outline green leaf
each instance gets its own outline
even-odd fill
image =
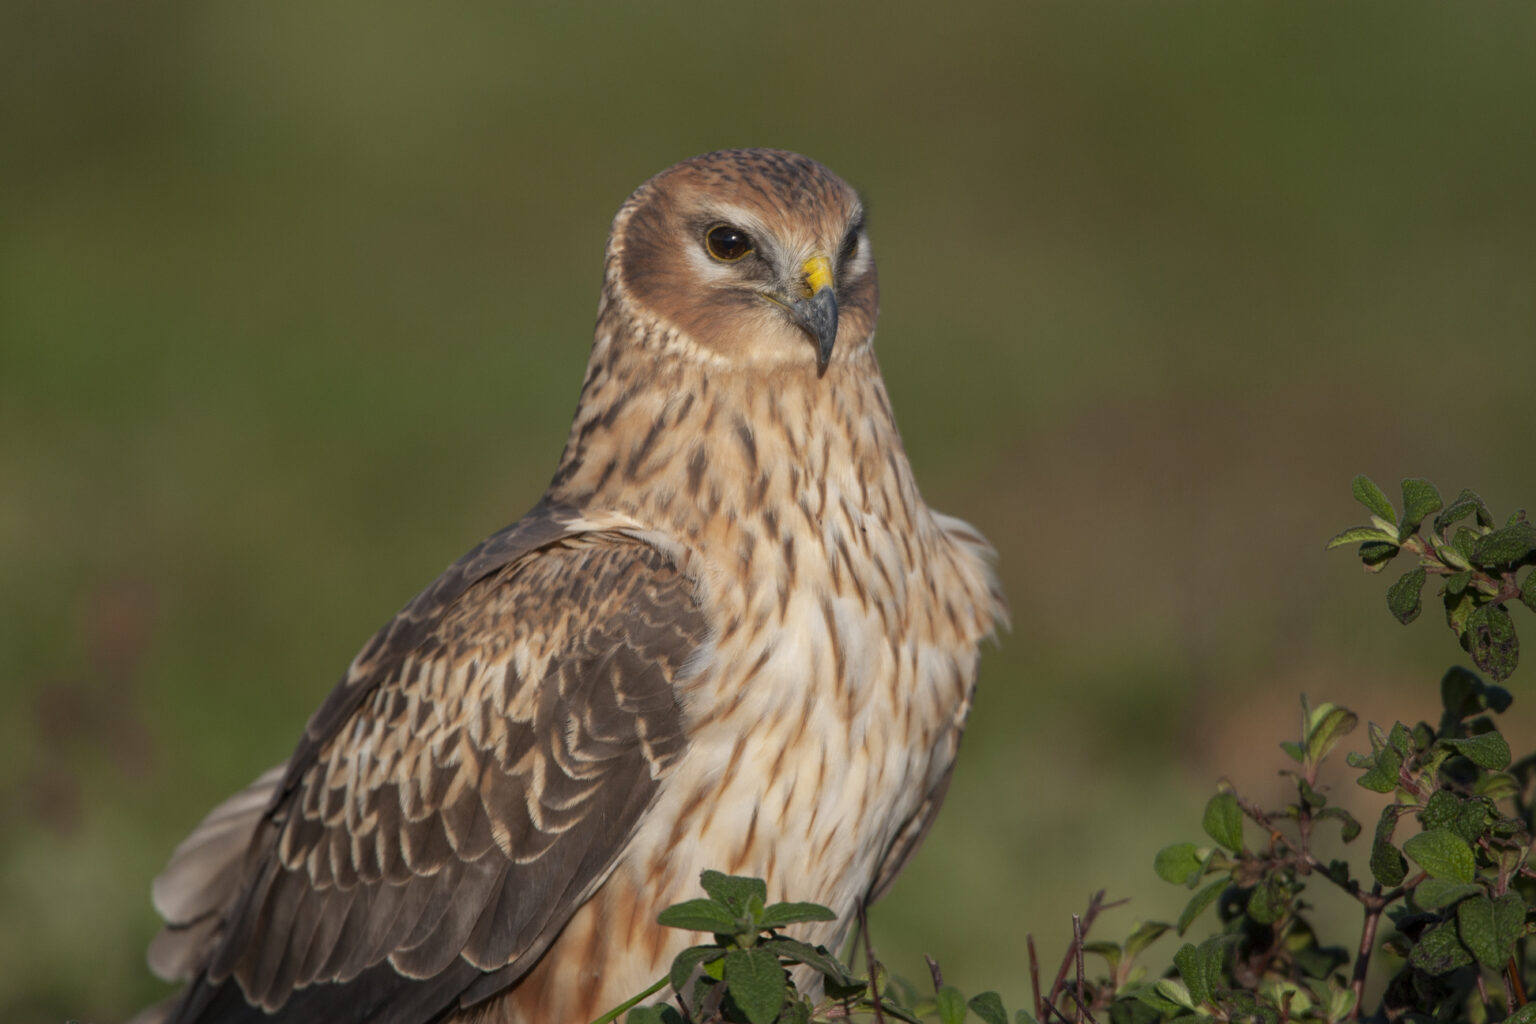
[[[1206,940],[1198,947],[1187,943],[1176,952],[1173,959],[1192,1000],[1196,1005],[1210,1003],[1222,980],[1222,969],[1229,944],[1227,937],[1216,936]]]
[[[1370,573],[1378,573],[1384,568],[1385,564],[1395,558],[1401,549],[1394,544],[1369,541],[1360,545],[1357,554],[1361,560],[1366,571]]]
[[[1518,639],[1508,612],[1501,604],[1487,603],[1477,607],[1467,616],[1461,638],[1463,645],[1479,668],[1488,673],[1497,683],[1509,677],[1518,665],[1519,650]]]
[[[1480,568],[1499,568],[1523,563],[1536,549],[1536,525],[1528,521],[1521,521],[1486,534],[1477,540],[1472,550],[1471,559]]]
[[[1141,924],[1135,928],[1124,944],[1124,954],[1127,959],[1133,959],[1169,930],[1171,926],[1165,922],[1149,921]]]
[[[1347,529],[1336,535],[1325,545],[1325,550],[1331,550],[1335,548],[1357,542],[1378,543],[1384,544],[1396,550],[1398,546],[1395,533],[1390,533],[1375,527],[1365,526],[1358,526]]]
[[[1521,601],[1531,612],[1536,612],[1536,568],[1527,574],[1521,586]]]
[[[682,1018],[673,1007],[663,1003],[647,1006],[637,1006],[630,1010],[625,1019],[625,1024],[682,1024]]]
[[[1442,532],[1459,520],[1476,512],[1481,525],[1492,525],[1492,519],[1482,499],[1474,492],[1465,488],[1457,498],[1438,515],[1432,525],[1437,532]]]
[[[804,964],[816,970],[832,982],[845,988],[861,985],[861,979],[855,978],[837,958],[823,947],[815,946],[789,938],[779,937],[763,941],[758,948],[764,949],[782,958]]]
[[[1291,741],[1281,741],[1280,746],[1283,751],[1293,760],[1299,763],[1304,762],[1305,754],[1303,747],[1298,743]]]
[[[1430,481],[1422,479],[1411,478],[1402,480],[1403,518],[1398,537],[1404,540],[1415,532],[1425,517],[1440,510],[1443,504],[1438,491]]]
[[[1100,956],[1104,958],[1112,975],[1118,971],[1123,955],[1123,950],[1119,944],[1109,941],[1092,941],[1083,943],[1082,949],[1085,954],[1091,954]]]
[[[1204,909],[1217,900],[1220,896],[1231,884],[1230,878],[1224,876],[1202,888],[1185,906],[1179,916],[1176,926],[1177,935],[1182,936],[1188,928]]]
[[[1440,975],[1473,962],[1473,956],[1463,945],[1459,939],[1455,928],[1448,922],[1425,931],[1414,946],[1409,956],[1409,963],[1430,975]]]
[[[1260,924],[1272,924],[1280,919],[1289,905],[1290,891],[1285,879],[1275,872],[1268,872],[1251,890],[1246,909],[1248,916]]]
[[[718,946],[693,946],[683,950],[674,959],[669,970],[669,982],[677,992],[685,992],[688,980],[692,975],[695,966],[711,963],[724,957],[724,950]]]
[[[1202,866],[1193,843],[1183,842],[1164,847],[1155,855],[1154,868],[1157,874],[1166,881],[1176,884],[1193,885],[1200,877]]]
[[[1203,828],[1212,839],[1233,852],[1240,852],[1243,848],[1243,817],[1235,796],[1231,793],[1218,793],[1209,800],[1204,811]]]
[[[1423,829],[1452,828],[1460,809],[1460,800],[1448,790],[1438,790],[1427,801],[1418,816]]]
[[[1401,884],[1406,876],[1406,862],[1401,853],[1392,843],[1397,817],[1394,805],[1389,805],[1383,809],[1377,825],[1369,864],[1374,879],[1384,886],[1391,887]]]
[[[763,910],[759,923],[762,929],[777,928],[796,923],[819,921],[831,921],[836,919],[836,915],[830,908],[810,902],[786,902],[770,905]]]
[[[1500,733],[1495,731],[1468,738],[1443,740],[1442,742],[1481,767],[1494,771],[1501,771],[1511,763],[1511,752],[1507,743]]]
[[[1536,1024],[1536,1001],[1527,1003],[1505,1020],[1504,1024]]]
[[[1446,829],[1430,829],[1410,838],[1403,843],[1403,852],[1432,877],[1471,883],[1475,876],[1475,858],[1468,844],[1453,832]]]
[[[1324,703],[1311,713],[1312,720],[1306,739],[1306,755],[1314,764],[1322,760],[1344,736],[1352,732],[1358,723],[1358,716],[1348,709]]]
[[[1457,596],[1447,592],[1443,597],[1446,613],[1447,624],[1457,636],[1463,647],[1467,647],[1469,642],[1466,633],[1469,619],[1478,606],[1475,593],[1471,591],[1464,591]]]
[[[1358,785],[1375,792],[1390,793],[1397,789],[1403,757],[1395,750],[1390,747],[1382,747],[1364,761],[1369,769],[1356,780]]]
[[[1454,666],[1446,671],[1441,681],[1441,699],[1445,714],[1441,727],[1441,731],[1447,731],[1456,723],[1483,710],[1484,683],[1477,675],[1460,666]]]
[[[706,870],[701,873],[701,886],[712,899],[728,908],[737,916],[745,915],[748,911],[750,902],[754,896],[761,902],[767,900],[767,888],[763,879],[743,876],[729,876],[717,871]]]
[[[1463,900],[1457,907],[1457,927],[1461,941],[1483,966],[1496,970],[1502,969],[1510,959],[1516,941],[1524,931],[1525,904],[1518,894],[1507,893],[1495,900],[1482,896]]]
[[[967,1004],[972,1012],[986,1024],[1008,1024],[1007,1015],[1000,995],[994,991],[985,991],[971,998]]]
[[[668,927],[709,932],[719,934],[735,934],[737,927],[736,917],[725,907],[710,899],[695,899],[676,904],[663,910],[657,917],[658,924]]]
[[[1406,625],[1418,617],[1422,609],[1421,592],[1427,577],[1426,570],[1421,567],[1404,574],[1387,592],[1387,602],[1390,611],[1399,622]]]
[[[966,1006],[963,994],[956,987],[949,985],[943,985],[936,994],[936,1005],[941,1024],[963,1024],[966,1014]]]
[[[1396,511],[1385,495],[1368,476],[1361,474],[1355,477],[1352,483],[1354,498],[1374,515],[1395,525],[1397,521]]]
[[[1211,993],[1204,974],[1198,950],[1192,943],[1185,943],[1174,955],[1173,959],[1186,989],[1191,1004],[1198,1005],[1209,1001]]]
[[[1453,880],[1429,878],[1419,884],[1413,891],[1413,899],[1421,910],[1439,910],[1469,896],[1481,893],[1483,888],[1475,884],[1458,882]]]
[[[786,997],[786,975],[775,954],[761,948],[727,950],[725,957],[724,979],[729,988],[731,997],[752,1024],[771,1024],[778,1016]]]
[[[1178,979],[1168,978],[1163,978],[1156,983],[1155,990],[1157,994],[1180,1007],[1191,1010],[1196,1009],[1196,1003],[1187,985]]]
[[[1339,807],[1329,807],[1315,812],[1315,818],[1319,820],[1332,818],[1341,822],[1341,838],[1343,842],[1348,843],[1358,837],[1362,830],[1361,824],[1350,813]]]
[[[1445,584],[1445,591],[1448,596],[1460,596],[1471,582],[1473,575],[1473,570],[1465,570],[1446,577]]]
[[[1326,1020],[1334,1024],[1347,1019],[1354,1010],[1358,997],[1352,988],[1332,988],[1329,993]]]
[[[1496,801],[1513,797],[1521,793],[1521,787],[1509,774],[1500,772],[1487,775],[1476,784],[1475,791],[1479,796]]]

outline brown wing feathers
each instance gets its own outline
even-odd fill
[[[653,548],[607,533],[565,537],[551,529],[552,541],[511,562],[478,548],[383,629],[314,719],[288,770],[285,790],[258,830],[243,894],[229,914],[218,950],[174,1020],[240,1019],[238,988],[260,1008],[251,1019],[421,1021],[503,987],[521,976],[610,869],[685,741],[672,682],[705,637],[691,582]]]

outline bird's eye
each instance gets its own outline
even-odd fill
[[[753,251],[752,241],[745,232],[726,224],[717,224],[707,231],[705,237],[706,248],[714,258],[727,262],[738,261]]]

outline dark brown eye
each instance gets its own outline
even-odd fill
[[[717,259],[728,262],[733,262],[741,259],[753,251],[753,246],[750,238],[745,232],[726,224],[718,224],[708,230],[705,237],[706,247],[711,255]]]

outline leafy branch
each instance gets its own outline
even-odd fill
[[[1351,527],[1329,540],[1328,549],[1358,542],[1357,552],[1367,572],[1377,573],[1404,550],[1418,558],[1417,567],[1406,572],[1387,591],[1389,611],[1404,625],[1420,615],[1423,587],[1430,574],[1444,578],[1441,590],[1447,622],[1478,667],[1499,683],[1508,677],[1518,665],[1519,645],[1508,606],[1517,600],[1536,612],[1536,572],[1527,572],[1523,582],[1516,580],[1519,570],[1536,564],[1536,524],[1529,521],[1523,508],[1511,514],[1501,528],[1483,500],[1473,491],[1465,490],[1448,506],[1444,506],[1436,487],[1426,479],[1403,480],[1401,515],[1375,483],[1362,474],[1353,481],[1354,498],[1372,514],[1369,525]],[[1426,529],[1424,520],[1436,515]]]

